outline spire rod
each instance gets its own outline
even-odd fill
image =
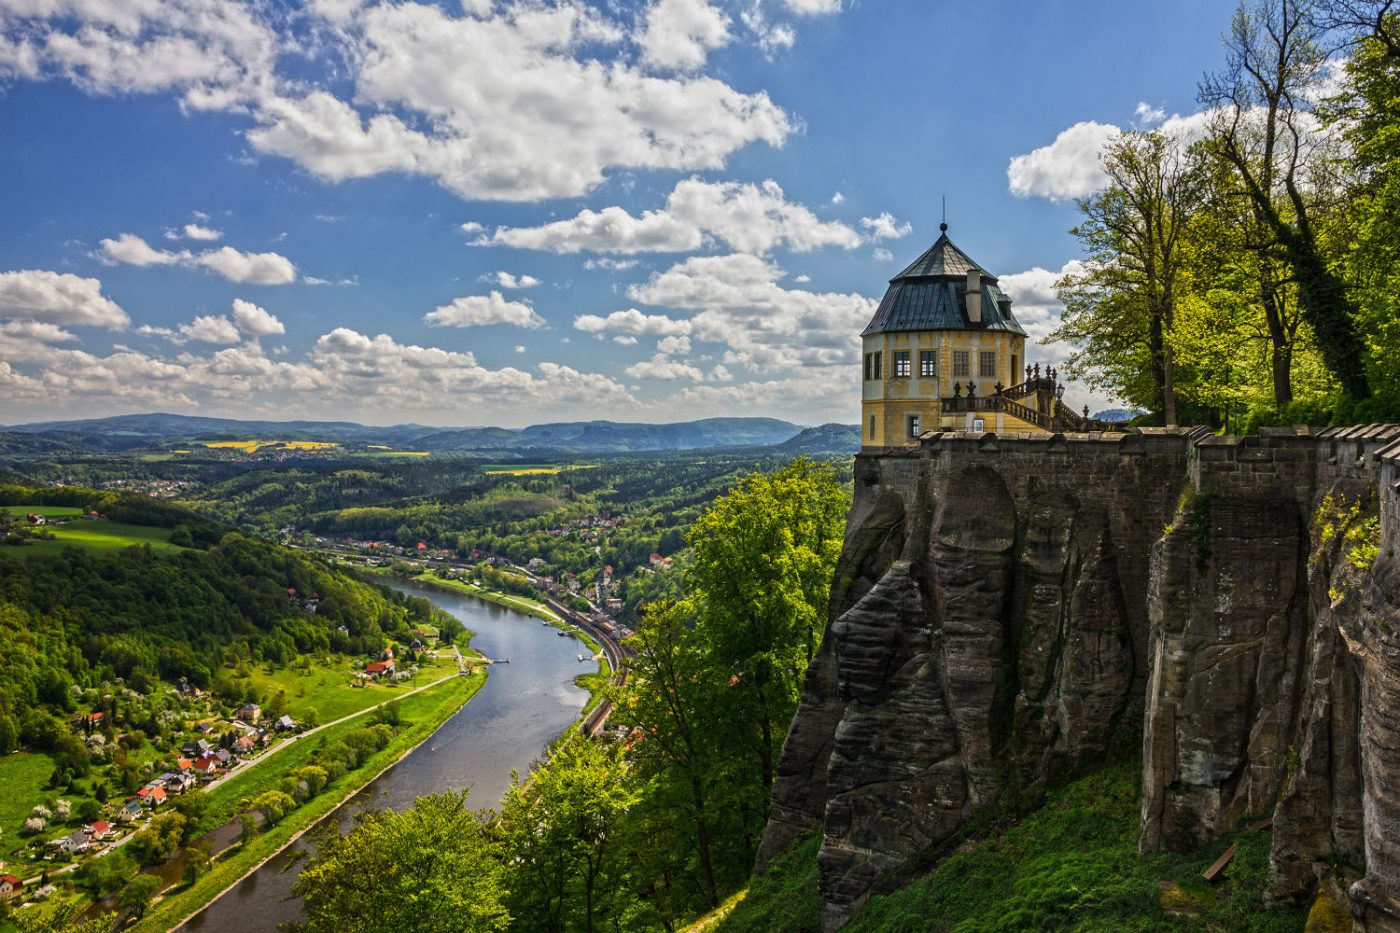
[[[946,232],[948,228],[946,220],[946,195],[942,195],[942,216],[940,226],[940,232]]]

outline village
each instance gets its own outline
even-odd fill
[[[353,713],[320,725],[314,711],[301,720],[286,712],[287,698],[281,691],[265,704],[244,700],[230,700],[182,679],[178,684],[150,684],[148,694],[120,682],[103,684],[100,689],[79,691],[82,711],[64,723],[54,722],[51,755],[57,764],[45,790],[20,814],[19,841],[0,861],[0,899],[12,908],[45,901],[60,890],[60,877],[85,869],[135,841],[162,835],[162,813],[179,813],[192,824],[209,808],[204,798],[228,781],[260,766],[268,757],[301,738],[376,708],[376,699],[359,700]],[[405,663],[401,664],[391,643],[372,659],[334,665],[345,688],[389,688],[386,699],[395,695],[394,687],[415,683],[422,665],[443,661],[431,644],[437,633],[420,627],[402,652]],[[470,661],[455,650],[445,658],[452,673],[470,674]],[[300,597],[288,587],[288,598],[307,612],[315,612],[316,596]],[[155,839],[146,839],[145,846],[131,846],[148,865]],[[13,756],[41,759],[22,749]],[[11,801],[11,806],[25,807],[25,801]]]

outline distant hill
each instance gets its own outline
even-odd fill
[[[682,423],[643,424],[600,421],[550,423],[515,429],[492,427],[430,427],[412,424],[377,427],[348,422],[289,421],[254,421],[154,413],[60,422],[43,422],[0,428],[0,453],[32,455],[112,452],[169,445],[173,443],[262,438],[384,445],[430,451],[485,451],[523,456],[533,452],[592,454],[760,447],[782,444],[803,432],[799,425],[771,418],[714,418]]]
[[[776,451],[787,454],[838,454],[849,455],[857,452],[861,444],[860,425],[848,425],[835,423],[828,423],[819,426],[804,429],[796,435],[781,443],[773,446]]]
[[[1117,408],[1101,411],[1093,414],[1092,418],[1097,420],[1113,422],[1126,422],[1144,413],[1139,410],[1133,410]]]

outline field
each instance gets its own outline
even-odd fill
[[[272,449],[310,451],[331,449],[339,447],[339,443],[298,440],[289,441],[249,439],[247,440],[208,442],[203,444],[204,448],[219,450],[236,450],[249,455],[254,454],[265,448]]]
[[[530,476],[545,475],[555,475],[565,471],[589,469],[595,468],[597,464],[558,464],[554,465],[532,464],[491,464],[483,467],[483,472],[488,475]]]
[[[148,543],[157,552],[179,550],[177,546],[169,543],[171,529],[137,525],[103,520],[85,521],[80,520],[61,525],[45,526],[45,530],[53,534],[53,539],[32,539],[24,546],[0,548],[0,554],[24,557],[57,554],[67,547],[75,547],[105,553]]]
[[[17,752],[0,757],[0,787],[4,787],[4,793],[0,793],[0,861],[4,861],[3,853],[25,844],[20,834],[23,823],[32,808],[43,796],[54,767],[50,758],[43,754]]]
[[[16,518],[22,520],[29,514],[38,514],[48,519],[69,518],[84,514],[84,509],[77,507],[24,504],[19,505],[6,505],[0,506],[0,513],[7,513]]]
[[[408,687],[390,687],[377,681],[365,687],[352,687],[354,672],[363,668],[357,664],[353,671],[347,660],[326,662],[314,659],[306,669],[283,668],[269,673],[265,668],[259,667],[249,671],[248,680],[267,696],[271,697],[284,690],[287,700],[287,711],[294,719],[302,720],[307,709],[315,709],[320,722],[328,722],[393,698],[415,685],[410,680]],[[417,686],[457,674],[457,668],[449,649],[434,666],[420,665]]]

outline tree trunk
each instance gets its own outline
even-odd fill
[[[1161,318],[1155,314],[1150,317],[1149,330],[1149,351],[1152,364],[1152,372],[1155,394],[1161,405],[1163,425],[1171,423],[1167,420],[1167,411],[1169,407],[1174,418],[1175,412],[1174,405],[1170,404],[1170,399],[1166,389],[1166,381],[1164,369],[1164,349],[1163,326]]]
[[[716,882],[711,858],[709,832],[705,814],[703,790],[699,778],[692,771],[690,778],[693,800],[696,812],[697,842],[703,875],[710,898],[710,907],[717,907],[719,902]]]

